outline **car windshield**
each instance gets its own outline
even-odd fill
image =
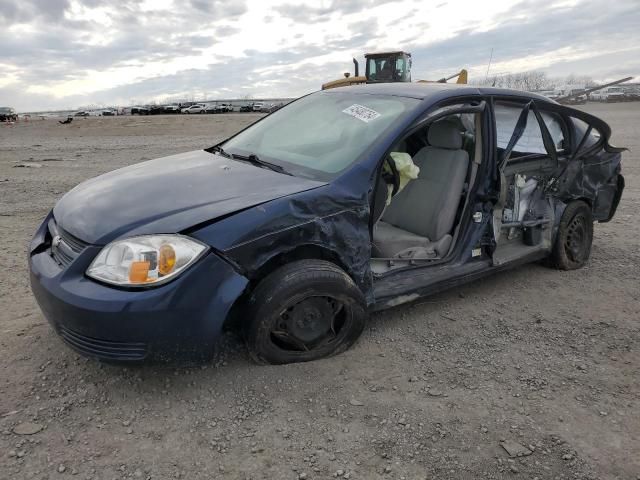
[[[416,99],[393,96],[358,94],[347,92],[318,92],[287,105],[239,134],[222,145],[229,154],[256,155],[262,160],[278,165],[291,174],[322,180],[332,179],[356,161],[374,141],[405,113],[411,110],[420,102]]]

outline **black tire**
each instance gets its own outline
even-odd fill
[[[245,331],[249,353],[258,364],[280,364],[311,361],[340,353],[348,349],[362,333],[368,317],[365,301],[361,291],[344,271],[330,262],[319,260],[300,260],[288,264],[271,273],[259,283],[249,298],[248,305],[249,324]]]
[[[589,258],[593,239],[593,220],[591,210],[588,204],[582,201],[573,201],[565,209],[561,218],[551,258],[553,265],[557,268],[563,270],[573,270],[583,267],[587,262]]]

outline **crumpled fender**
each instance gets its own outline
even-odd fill
[[[371,251],[369,228],[370,211],[368,199],[353,197],[354,189],[336,184],[331,184],[324,187],[282,198],[248,209],[189,234],[210,245],[236,266],[242,274],[251,279],[261,267],[274,258],[302,247],[310,246],[330,252],[360,288],[369,304],[373,302],[372,277],[369,262]]]

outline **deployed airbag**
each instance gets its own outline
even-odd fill
[[[411,156],[405,152],[391,152],[390,156],[394,163],[399,176],[399,186],[398,191],[396,194],[403,190],[410,181],[417,179],[421,168],[414,164]],[[388,185],[388,193],[386,203],[386,205],[390,205],[393,194],[393,185]],[[385,163],[383,171],[386,173],[391,173],[388,164]]]

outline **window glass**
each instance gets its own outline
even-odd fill
[[[498,148],[506,148],[513,134],[518,119],[522,110],[521,106],[515,106],[496,104],[495,111]],[[514,152],[529,153],[546,153],[540,128],[534,113],[530,110],[527,120],[527,124],[524,133],[514,148]],[[545,112],[541,112],[542,117],[554,143],[558,151],[563,149],[564,134],[559,119],[554,115]]]
[[[407,80],[408,79],[407,74],[407,64],[406,59],[402,57],[398,57],[396,60],[396,67],[395,65],[396,73],[396,80],[401,81]]]
[[[377,95],[360,95],[347,92],[329,92],[323,91],[305,97],[282,108],[239,134],[224,144],[224,149],[230,153],[237,153],[242,155],[255,154],[262,159],[280,165],[291,173],[321,179],[329,179],[350,165],[397,120],[404,114],[419,106],[420,100],[404,97]]]
[[[376,81],[389,81],[393,80],[395,74],[394,69],[394,65],[393,60],[386,58],[369,58],[368,63],[369,68],[368,71],[369,79]]]
[[[370,75],[375,75],[377,72],[376,66],[376,62],[374,59],[370,59],[368,60],[369,64],[369,69]]]
[[[580,119],[572,118],[573,124],[574,122],[576,132],[575,147],[577,148],[588,128],[588,124]],[[596,129],[592,129],[590,134],[585,143],[583,149],[589,148],[594,145],[600,140],[601,136],[600,132]]]

